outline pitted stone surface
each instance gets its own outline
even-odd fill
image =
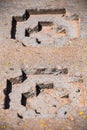
[[[67,104],[72,108],[72,106],[81,107],[85,106],[84,95],[84,91],[85,87],[83,82],[80,81],[80,77],[77,76],[77,78],[74,76],[70,79],[67,74],[66,76],[62,75],[57,76],[55,75],[29,75],[29,76],[24,83],[20,84],[16,85],[18,84],[12,86],[12,91],[9,96],[11,101],[10,102],[10,109],[12,110],[16,110],[18,113],[18,111],[20,107],[20,111],[19,115],[21,113],[23,117],[25,117],[25,113],[29,113],[29,117],[27,115],[27,118],[33,117],[37,116],[38,117],[55,117],[55,115],[58,116],[57,113],[58,109]],[[24,112],[22,112],[22,110],[24,107],[26,108]],[[62,118],[62,117],[63,116],[59,117]],[[73,82],[72,80],[73,78]],[[31,111],[32,109],[32,113]]]
[[[79,38],[80,36],[80,19],[78,15],[68,14],[65,9],[59,9],[56,11],[52,9],[47,10],[43,10],[43,13],[42,10],[26,10],[25,12],[27,11],[29,17],[28,18],[26,14],[25,17],[26,15],[25,19],[23,19],[24,15],[22,16],[14,16],[13,18],[11,32],[11,38],[13,38],[22,41],[25,46],[28,45],[38,46],[38,44],[50,46],[51,45],[57,45],[62,43],[63,44],[69,39]],[[61,10],[61,12],[59,11]],[[46,13],[44,12],[46,11]],[[15,27],[14,25],[15,23]],[[20,19],[22,20],[19,20]]]
[[[15,130],[65,130],[87,130],[87,77],[87,25],[87,0],[66,0],[68,1],[60,0],[24,0],[0,0],[0,130],[4,129]],[[12,31],[12,27],[14,28]]]

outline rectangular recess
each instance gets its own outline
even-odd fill
[[[66,9],[64,8],[60,9],[30,9],[25,11],[29,12],[30,15],[34,15],[43,14],[66,14]]]

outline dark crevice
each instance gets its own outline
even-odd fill
[[[42,26],[40,22],[38,22],[38,31],[39,33],[42,29]]]
[[[21,21],[25,21],[28,20],[28,19],[30,16],[29,12],[26,10],[23,16],[22,15],[23,20]]]
[[[41,21],[37,23],[41,26],[53,26],[53,22],[49,21]]]
[[[26,37],[30,37],[30,34],[28,29],[25,29],[25,35]]]
[[[33,68],[29,70],[30,69],[27,70],[26,68],[22,68],[22,69],[26,74],[27,75],[33,75],[36,74],[34,75],[44,74],[42,75],[47,74],[53,74],[57,75],[64,74],[68,74],[68,69],[67,68],[63,68],[59,69],[55,67],[53,68],[46,68],[42,67],[40,68]]]
[[[69,69],[65,68],[60,70],[60,74],[68,74],[68,70]]]
[[[64,8],[60,9],[38,9],[40,10],[36,9],[28,9],[27,12],[29,12],[31,16],[32,15],[45,14],[66,14],[66,9]]]
[[[23,42],[22,45],[23,47],[27,47],[26,46]]]
[[[36,37],[36,42],[39,44],[41,44],[41,40],[40,42]]]
[[[23,119],[23,116],[18,113],[17,112],[17,116],[21,119]]]
[[[53,24],[53,22],[47,21],[45,21],[41,22],[43,21],[37,23],[39,24],[33,28],[30,28],[30,27],[26,29],[25,30],[25,35],[26,37],[30,37],[30,33],[31,34],[35,32],[36,33],[41,31],[44,25],[45,26],[52,26]],[[40,43],[40,42],[37,41],[37,43],[41,44]]]
[[[66,68],[62,69],[58,69],[60,70],[56,69],[55,69],[54,73],[61,74],[68,74],[68,69]]]
[[[38,112],[35,108],[35,112],[36,114],[40,114],[42,113]]]
[[[66,15],[64,14],[61,16],[64,17]]]
[[[22,15],[24,16],[13,16],[17,23],[18,22],[22,22],[28,20],[28,19],[30,16],[30,15],[26,10],[24,14]]]
[[[64,114],[65,115],[68,113],[65,111]]]
[[[37,97],[40,93],[42,88],[43,89],[53,89],[54,87],[53,83],[45,84],[41,83],[43,84],[36,84],[36,95]]]
[[[21,104],[21,105],[26,106],[27,100],[27,99],[22,92]]]
[[[66,68],[62,69],[54,68],[40,68],[42,69],[37,69],[35,73],[36,74],[57,74],[55,75],[62,74],[68,74],[68,69]]]
[[[18,76],[19,77],[10,78],[9,81],[13,84],[11,85],[18,84],[24,82],[27,78],[27,77],[24,71],[22,69],[22,75]]]
[[[27,98],[31,97],[31,98],[36,95],[35,94],[34,92],[25,92],[27,93],[22,93],[21,104],[21,105],[26,106],[27,100]]]
[[[41,89],[39,85],[36,85],[36,95],[37,97],[40,93]]]
[[[27,78],[26,74],[22,69],[22,82],[24,82]]]
[[[14,68],[9,68],[10,70],[14,70]]]
[[[52,73],[53,73],[57,71],[57,68],[53,68],[51,69]]]
[[[54,107],[56,108],[56,105],[51,106]]]
[[[37,70],[36,68],[35,74],[44,74],[46,72],[47,68],[38,68]]]
[[[56,29],[57,34],[58,33],[62,33],[66,34],[66,28],[63,26],[57,26]]]
[[[18,22],[26,21],[29,17],[30,15],[27,10],[26,10],[24,14],[22,15],[24,16],[13,16],[12,19],[11,32],[11,38],[13,39],[17,39],[15,37],[16,33],[16,29],[17,23]]]
[[[14,17],[12,17],[12,21],[11,30],[11,38],[14,39],[15,39],[16,32],[16,28],[17,22]]]
[[[7,85],[5,90],[4,91],[5,96],[4,103],[4,109],[9,109],[10,107],[10,101],[11,101],[9,97],[9,95],[12,91],[12,85],[10,81],[8,79],[7,81]]]
[[[69,94],[65,95],[60,98],[69,98]]]
[[[80,92],[80,89],[79,89],[75,92],[78,93]]]
[[[42,30],[42,26],[39,22],[38,25],[33,28],[30,28],[30,27],[26,29],[25,30],[25,35],[26,37],[30,37],[31,34],[35,32],[36,33]]]

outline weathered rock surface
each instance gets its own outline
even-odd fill
[[[13,1],[0,0],[0,130],[4,129],[15,130],[72,130],[87,130],[87,23],[87,4],[86,0],[69,0],[65,1],[53,0],[32,0],[34,1],[28,0],[11,0]]]

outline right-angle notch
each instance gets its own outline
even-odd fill
[[[54,87],[53,83],[49,83],[47,84],[42,83],[40,84],[36,84],[36,96],[38,96],[40,94],[41,90],[46,89],[53,89]]]
[[[27,102],[27,99],[34,96],[36,94],[33,92],[24,92],[26,93],[22,93],[21,101],[21,105],[26,106]]]
[[[47,27],[53,26],[53,22],[49,21],[39,21],[37,26],[33,27],[35,28],[30,28],[30,27],[25,29],[25,36],[27,37],[31,37],[29,36],[33,33],[37,33],[40,32],[43,28],[43,27],[47,26],[45,27],[49,26]]]
[[[22,74],[16,77],[12,78],[9,79],[9,81],[13,84],[11,85],[18,84],[19,84],[23,82],[27,79],[27,77],[26,73],[22,70]]]
[[[12,39],[16,39],[15,34],[16,36],[16,32],[17,22],[22,22],[27,20],[30,16],[29,12],[26,10],[24,14],[21,16],[13,16],[12,18],[11,31],[11,37]]]

